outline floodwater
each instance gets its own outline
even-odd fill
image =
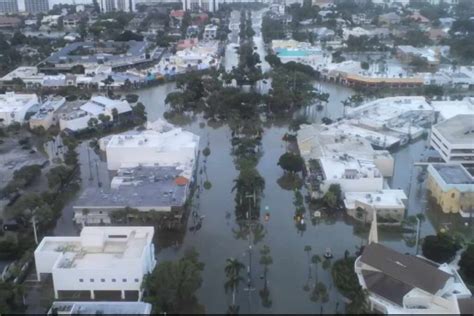
[[[266,183],[262,204],[261,214],[268,212],[270,216],[269,221],[259,220],[264,227],[264,237],[252,247],[251,285],[241,284],[237,296],[237,301],[241,313],[332,313],[344,311],[344,299],[333,286],[329,268],[318,267],[318,280],[328,287],[329,301],[325,303],[311,301],[309,292],[305,291],[305,285],[314,284],[314,266],[312,272],[312,279],[308,280],[308,258],[303,248],[307,245],[312,247],[312,254],[323,255],[326,248],[331,247],[334,256],[333,261],[343,257],[346,250],[353,254],[361,244],[366,243],[366,235],[356,234],[352,221],[337,211],[325,215],[315,224],[307,221],[305,231],[298,230],[294,222],[293,192],[282,189],[276,182],[284,173],[277,163],[278,158],[286,151],[282,137],[288,130],[288,122],[266,126],[262,141],[263,154],[257,167]],[[212,183],[211,189],[201,191],[199,197],[194,199],[194,206],[199,215],[204,217],[201,228],[196,231],[187,231],[183,239],[171,246],[158,242],[157,261],[175,260],[181,257],[185,249],[193,247],[199,252],[201,261],[205,263],[203,274],[203,283],[197,294],[200,303],[204,305],[207,313],[225,313],[231,301],[231,294],[224,291],[225,275],[224,270],[226,258],[235,257],[249,266],[248,240],[238,238],[238,226],[235,222],[233,182],[238,175],[234,165],[230,144],[231,132],[227,126],[210,126],[198,116],[181,126],[201,136],[201,149],[209,145],[212,154],[204,161],[202,157],[198,165],[206,171],[198,175],[198,184],[207,179]],[[426,199],[422,185],[416,181],[419,171],[411,162],[421,159],[426,149],[426,141],[420,140],[394,153],[396,160],[394,177],[388,181],[395,188],[401,188],[410,193],[410,214],[417,214],[425,209]],[[316,83],[315,86],[331,95],[328,105],[320,112],[314,106],[301,110],[311,121],[318,122],[322,117],[339,118],[343,115],[342,101],[353,93],[350,89],[326,83]],[[164,101],[167,94],[175,89],[175,85],[170,83],[137,92],[147,109],[149,120],[161,119],[166,109]],[[105,170],[105,166],[92,151],[88,153],[86,142],[80,148],[80,158],[84,185],[98,185],[99,178],[106,182],[106,172],[96,170]],[[259,263],[260,258],[259,251],[264,244],[270,247],[273,264],[269,266],[268,283],[272,305],[268,308],[262,306],[259,293],[263,286],[263,268]],[[380,241],[400,251],[414,253],[414,248],[407,246],[400,234],[379,232]],[[77,231],[71,223],[72,209],[67,206],[54,232],[58,235],[76,235]],[[427,221],[422,226],[422,236],[433,233],[433,226]],[[168,233],[159,233],[158,238],[169,241]],[[188,218],[188,228],[194,226],[193,219]],[[233,65],[235,61],[226,60],[226,65]],[[260,18],[254,13],[254,19]],[[94,165],[97,159],[98,168]]]

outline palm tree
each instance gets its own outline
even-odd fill
[[[268,266],[272,264],[273,262],[273,260],[270,254],[270,250],[269,246],[265,245],[264,245],[260,251],[261,256],[260,260],[260,264],[264,266],[264,287],[266,290],[267,286],[267,278]]]
[[[315,267],[315,282],[317,282],[318,278],[318,265],[321,261],[321,257],[318,255],[313,255],[311,259],[313,265],[314,263]]]
[[[234,258],[227,258],[226,263],[225,272],[228,279],[224,285],[226,293],[230,290],[232,290],[232,304],[229,310],[236,310],[235,302],[237,289],[238,289],[240,282],[245,280],[240,275],[241,270],[245,268],[245,265],[241,263],[241,262]]]

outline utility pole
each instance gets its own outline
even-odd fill
[[[418,250],[419,246],[418,248],[419,245],[420,231],[421,222],[418,216],[416,216],[417,222],[417,228],[416,239],[416,243],[415,247],[416,247],[415,251],[416,251],[415,255],[418,255],[419,249]]]
[[[34,214],[32,218],[33,227],[35,242],[37,246],[38,244],[38,238],[37,234],[36,221],[36,217]]]
[[[93,180],[92,169],[90,157],[90,149],[91,148],[87,147],[88,159],[89,175],[90,173],[89,180],[90,181],[92,181]]]

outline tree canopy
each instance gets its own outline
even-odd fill
[[[436,235],[432,235],[425,237],[422,246],[422,252],[425,257],[436,262],[441,263],[446,263],[452,260],[457,252],[461,247],[458,241],[456,240],[450,235],[446,233],[439,233]]]

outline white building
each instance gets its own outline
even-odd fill
[[[204,40],[213,40],[216,38],[217,34],[217,27],[216,25],[208,24],[210,25],[206,25],[205,27],[203,36]]]
[[[119,116],[120,115],[126,113],[133,111],[132,110],[129,104],[126,100],[114,100],[101,96],[95,96],[89,101],[73,111],[69,113],[63,113],[60,117],[59,121],[61,130],[67,129],[72,131],[76,131],[84,129],[88,127],[88,123],[91,118],[97,119],[102,114],[108,116],[113,120],[114,119],[113,110],[116,109]]]
[[[308,65],[315,69],[319,69],[330,63],[332,59],[332,55],[327,53],[319,46],[314,46],[307,42],[300,42],[293,40],[272,40],[272,47],[273,53],[277,55],[280,59],[282,63],[286,63],[291,61]]]
[[[381,191],[369,192],[346,192],[344,195],[344,202],[348,215],[349,215],[358,220],[365,222],[371,222],[373,219],[374,210],[378,217],[377,221],[380,223],[394,224],[399,223],[403,220],[406,208],[405,203],[407,197],[403,190],[379,190]]]
[[[474,115],[474,97],[466,97],[461,100],[451,100],[431,101],[431,104],[437,114],[438,114],[437,121],[441,121],[449,119],[455,116],[463,114],[465,115],[469,114]]]
[[[61,294],[83,291],[89,292],[92,301],[96,295],[105,291],[116,293],[122,299],[126,299],[128,295],[135,295],[140,301],[142,294],[142,283],[145,276],[153,270],[156,264],[153,241],[154,227],[83,227],[80,236],[70,237],[44,237],[34,253],[38,280],[41,281],[41,274],[52,274],[55,296],[57,300]]]
[[[466,166],[474,166],[474,114],[470,115],[458,115],[444,121],[433,126],[431,130],[430,144],[441,156],[445,162],[460,163]]]
[[[362,255],[356,259],[354,269],[361,287],[367,290],[371,307],[382,314],[421,314],[425,315],[434,314],[462,314],[466,299],[472,305],[471,293],[462,280],[457,271],[457,267],[445,263],[440,265],[421,257],[399,253],[376,242],[372,242],[364,248]]]
[[[307,125],[303,125],[298,132],[297,141],[300,153],[306,163],[308,169],[311,169],[311,160],[319,160],[320,170],[316,175],[318,185],[313,189],[313,193],[323,193],[327,191],[331,184],[340,184],[342,192],[369,192],[378,191],[384,189],[384,176],[389,177],[393,175],[393,166],[394,162],[392,156],[385,150],[378,151],[373,149],[369,142],[362,137],[349,135],[345,135],[338,129],[331,126]]]
[[[183,6],[183,10],[186,11],[197,11],[214,12],[218,10],[219,8],[219,4],[220,0],[181,0],[181,2]]]
[[[29,109],[38,104],[38,97],[34,94],[17,94],[13,92],[7,92],[4,94],[0,94],[0,125],[9,125],[16,122],[21,124],[25,122],[25,116]]]
[[[76,302],[64,301],[55,301],[48,312],[48,315],[78,315],[82,314],[93,315],[118,315],[122,314],[129,315],[151,315],[152,304],[141,302],[124,302],[116,301],[112,302],[106,301],[86,302],[80,301]]]
[[[184,171],[182,176],[191,179],[192,174],[199,150],[199,136],[179,128],[173,128],[158,132],[150,129],[134,135],[114,135],[109,141],[106,146],[107,165],[109,170],[116,170],[120,168],[133,167],[140,165],[146,165],[173,166]]]
[[[107,12],[120,11],[131,12],[135,11],[135,0],[98,0],[99,5],[101,12],[105,13]]]
[[[434,114],[433,107],[428,103],[424,97],[416,96],[398,96],[379,99],[369,102],[355,108],[346,110],[346,119],[334,125],[342,124],[341,130],[348,134],[353,134],[360,135],[370,141],[373,146],[381,148],[388,148],[405,144],[411,139],[415,139],[423,135],[426,129],[434,120]]]
[[[56,111],[64,105],[66,101],[64,97],[60,97],[58,98],[52,98],[43,103],[40,107],[38,111],[34,115],[30,117],[29,121],[29,125],[31,129],[42,127],[46,130],[53,125],[58,123],[57,115]]]

